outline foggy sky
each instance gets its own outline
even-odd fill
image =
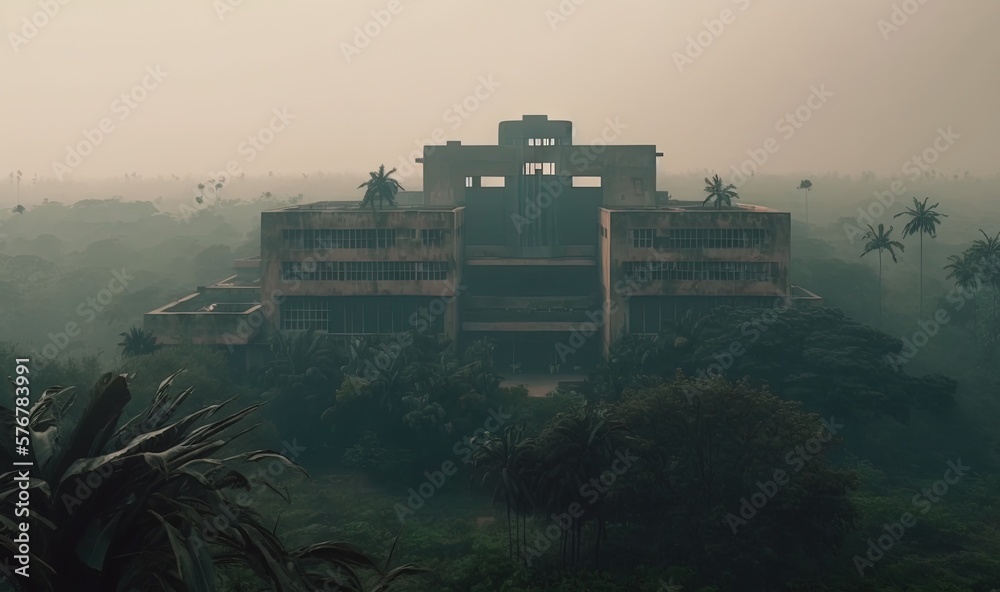
[[[247,174],[367,171],[381,163],[396,167],[419,145],[449,138],[471,144],[495,144],[498,122],[534,113],[575,121],[577,143],[587,143],[604,133],[608,119],[623,124],[617,143],[658,145],[664,171],[729,170],[757,148],[761,173],[873,171],[898,175],[910,158],[932,148],[940,130],[951,127],[953,143],[939,142],[937,170],[997,173],[1000,43],[992,29],[1000,17],[1000,3],[984,0],[840,0],[836,2],[733,0],[506,0],[497,3],[462,0],[331,1],[195,0],[95,0],[1,0],[0,107],[3,114],[0,172],[53,177],[53,162],[67,163],[67,148],[85,141],[83,129],[109,129],[91,154],[63,170],[64,178],[119,176],[123,173],[203,175],[234,165]],[[257,150],[247,139],[273,123],[274,141]],[[799,107],[809,120],[795,127],[777,123]],[[356,28],[377,32],[363,48]],[[48,2],[59,7],[54,17],[40,16]],[[815,88],[829,95],[805,107]],[[716,38],[703,23],[715,20],[720,35]],[[274,117],[275,110],[287,112],[287,125]],[[34,34],[24,19],[43,24]]]

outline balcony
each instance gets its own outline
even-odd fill
[[[263,324],[251,316],[264,314],[260,303],[250,302],[216,302],[203,292],[199,292],[185,297],[144,315],[143,327],[154,334],[158,345],[175,345],[185,343],[204,345],[245,345],[257,336]]]

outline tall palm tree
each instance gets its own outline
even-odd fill
[[[869,224],[868,226],[869,230],[864,237],[867,242],[864,246],[864,251],[861,256],[862,257],[872,251],[878,251],[879,257],[879,326],[881,329],[882,323],[882,251],[888,251],[892,257],[894,263],[898,261],[894,250],[898,248],[901,253],[906,250],[902,243],[891,239],[891,233],[894,227],[891,227],[886,231],[883,224],[879,224],[877,231]]]
[[[739,195],[736,191],[736,186],[732,184],[725,185],[720,176],[716,174],[711,179],[705,178],[706,187],[703,189],[709,196],[703,201],[703,206],[714,199],[716,207],[720,209],[723,202],[728,206],[732,206],[732,199],[739,199]]]
[[[377,172],[370,172],[370,179],[357,187],[360,188],[366,188],[366,192],[362,201],[360,207],[370,206],[374,214],[375,211],[375,199],[378,198],[380,209],[384,198],[391,206],[395,205],[395,198],[399,190],[404,189],[397,180],[390,176],[397,171],[396,167],[386,172],[384,164],[380,166]]]
[[[997,318],[997,293],[1000,288],[1000,232],[991,237],[984,230],[979,229],[984,238],[975,240],[968,250],[974,261],[979,272],[990,286],[992,291],[993,322],[995,323]]]
[[[609,415],[605,409],[586,404],[572,412],[557,415],[538,439],[540,446],[548,453],[534,486],[537,499],[549,510],[558,511],[577,500],[582,487],[597,475],[602,474],[614,459],[615,443],[620,436],[627,435],[628,430],[624,423]],[[575,566],[581,561],[582,536],[585,524],[590,521],[594,527],[594,565],[599,569],[601,543],[606,537],[606,500],[602,497],[587,504],[584,513],[562,535],[563,561]]]
[[[528,469],[526,453],[533,444],[532,438],[524,438],[522,426],[507,425],[501,434],[486,433],[477,443],[478,447],[474,454],[473,479],[479,470],[483,470],[482,485],[491,479],[494,483],[491,502],[495,502],[499,494],[503,494],[507,515],[508,539],[509,556],[512,560],[515,555],[521,555],[520,521],[525,520],[532,502],[525,480],[525,474]],[[514,512],[515,533],[511,528],[511,512],[512,508]]]
[[[796,189],[803,190],[806,192],[805,202],[806,214],[806,219],[807,225],[809,220],[808,207],[808,199],[810,190],[813,186],[811,180],[805,179],[800,181],[800,185]]]
[[[119,335],[124,339],[118,344],[122,349],[122,354],[123,358],[129,358],[136,357],[153,353],[157,350],[156,338],[152,332],[135,326],[131,326],[128,332],[124,332]]]
[[[934,210],[939,206],[938,202],[931,206],[927,207],[928,197],[922,202],[918,202],[917,198],[913,197],[913,207],[895,215],[894,218],[905,215],[910,217],[903,229],[902,235],[903,239],[910,235],[917,234],[920,238],[920,270],[919,303],[920,318],[922,319],[923,287],[922,261],[923,243],[923,235],[927,233],[932,239],[936,237],[937,226],[941,224],[940,217],[948,217]]]
[[[957,287],[962,289],[971,291],[973,295],[973,309],[974,315],[973,330],[976,332],[978,314],[976,298],[980,278],[974,256],[967,251],[961,255],[952,255],[947,258],[951,262],[943,268],[949,272],[946,279],[954,279]]]

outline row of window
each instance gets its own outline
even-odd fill
[[[713,261],[674,261],[670,262],[648,261],[630,261],[624,263],[626,278],[640,282],[665,280],[670,281],[706,280],[713,281],[772,281],[778,274],[778,263],[760,263]]]
[[[548,175],[556,175],[556,163],[552,162],[524,162],[523,173],[525,175],[533,175],[537,174]]]
[[[531,146],[546,146],[567,145],[571,143],[568,139],[556,138],[530,138],[518,137],[514,139],[514,144],[520,146],[524,145]]]
[[[282,279],[288,281],[401,281],[424,280],[447,280],[448,263],[444,261],[320,261],[318,262],[282,262]]]
[[[766,229],[728,229],[720,228],[702,229],[680,228],[665,229],[661,230],[661,236],[657,236],[657,228],[631,229],[632,247],[639,248],[694,249],[708,249],[757,248],[767,245],[770,239],[770,232]]]
[[[478,176],[480,177],[467,176],[465,179],[465,188],[502,188],[506,186],[506,178],[502,176]],[[573,175],[569,177],[569,184],[573,187],[579,187],[598,188],[602,187],[602,178],[598,176]],[[633,185],[639,195],[641,195],[642,184],[639,178],[636,186],[636,179],[633,179]]]
[[[445,230],[441,229],[421,229],[421,241],[424,246],[442,246],[445,238]]]
[[[375,228],[373,229],[286,229],[282,231],[283,247],[293,249],[368,249],[387,248],[396,246],[398,240],[413,240],[417,238],[417,229],[409,228],[398,229],[390,228]],[[446,229],[420,229],[421,243],[426,246],[441,246],[447,233]]]
[[[355,335],[400,333],[410,330],[430,330],[437,332],[444,332],[444,307],[439,299],[431,299],[424,297],[383,296],[375,298],[357,297],[290,297],[281,305],[281,326],[283,330],[302,331],[311,329],[336,334],[350,334]]]

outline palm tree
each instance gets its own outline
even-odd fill
[[[243,463],[267,461],[305,473],[287,457],[261,449],[223,458],[216,453],[251,429],[239,425],[261,405],[253,405],[214,421],[208,420],[234,399],[201,408],[183,417],[177,414],[194,390],[189,388],[175,395],[167,392],[177,373],[163,381],[145,409],[123,425],[119,425],[131,397],[126,376],[105,374],[82,402],[83,409],[74,411],[75,388],[53,387],[44,392],[21,424],[13,410],[0,406],[0,424],[12,434],[19,424],[31,443],[29,457],[16,457],[10,447],[0,451],[0,460],[8,467],[16,461],[32,461],[31,479],[18,484],[15,471],[0,475],[0,516],[13,516],[20,491],[30,491],[32,578],[19,578],[4,569],[0,575],[13,589],[26,592],[49,590],[162,590],[166,592],[218,590],[219,567],[245,568],[255,576],[253,589],[335,589],[362,592],[361,571],[372,572],[378,582],[374,590],[384,590],[394,578],[424,571],[407,564],[385,573],[370,558],[344,543],[325,542],[298,548],[287,548],[258,512],[234,502],[235,494],[254,490],[254,480],[237,468]],[[13,521],[0,519],[0,546],[6,559],[17,551]]]
[[[975,240],[968,250],[974,261],[977,269],[983,277],[985,283],[989,283],[992,293],[993,322],[995,323],[997,318],[997,293],[1000,288],[1000,231],[996,236],[990,237],[984,230],[979,229],[984,238]]]
[[[971,291],[973,295],[973,308],[974,316],[973,329],[975,334],[977,325],[977,309],[976,296],[979,285],[980,278],[974,256],[967,251],[962,256],[956,255],[952,255],[947,258],[951,262],[943,268],[949,272],[946,279],[954,279],[957,287],[962,289]]]
[[[731,184],[726,185],[717,173],[711,180],[705,178],[706,187],[703,189],[709,196],[703,201],[703,206],[713,199],[715,199],[715,204],[717,208],[721,209],[723,201],[728,206],[732,205],[732,199],[738,199],[739,195],[736,191],[736,186]]]
[[[118,345],[122,350],[122,354],[123,358],[131,358],[154,353],[158,348],[154,334],[150,331],[135,326],[131,326],[128,332],[124,332],[119,335],[124,339]]]
[[[523,427],[508,425],[503,430],[502,434],[487,433],[477,442],[474,457],[473,480],[478,470],[483,469],[482,484],[492,479],[494,483],[491,502],[495,502],[499,493],[503,495],[506,508],[508,533],[508,549],[510,558],[521,554],[521,519],[526,520],[531,501],[531,497],[525,482],[525,474],[528,469],[527,452],[533,444],[533,439],[523,437]],[[515,534],[511,528],[511,509],[514,509]]]
[[[879,257],[879,327],[882,328],[882,251],[888,251],[892,257],[894,263],[898,261],[894,249],[898,248],[901,253],[906,250],[902,243],[891,239],[891,233],[894,227],[891,227],[886,231],[883,224],[879,224],[877,232],[870,224],[868,226],[869,230],[864,237],[867,242],[864,247],[864,251],[861,256],[862,257],[872,251],[878,251]]]
[[[199,183],[197,187],[199,190],[199,195],[195,198],[197,203],[202,204],[204,200],[204,194],[205,184],[201,183]]]
[[[23,213],[23,209],[20,203],[19,192],[20,184],[22,176],[22,173],[19,169],[16,173],[16,190],[17,208],[15,208],[15,213]]]
[[[390,207],[395,205],[395,198],[399,190],[404,189],[396,179],[391,178],[391,175],[397,171],[395,167],[386,173],[384,164],[380,166],[377,172],[370,172],[370,179],[357,187],[360,188],[366,188],[366,192],[362,201],[360,207],[370,206],[374,214],[375,211],[375,199],[377,198],[381,208],[383,199],[389,202]]]
[[[585,404],[572,412],[557,415],[538,439],[541,449],[548,451],[542,470],[533,486],[536,496],[548,510],[558,511],[576,500],[582,487],[597,475],[602,474],[614,457],[615,443],[618,437],[628,432],[625,424],[609,416],[604,409]],[[600,498],[589,502],[583,515],[562,533],[563,561],[575,566],[581,562],[582,536],[585,523],[592,521],[594,526],[594,565],[599,569],[601,543],[606,537],[606,499]]]
[[[903,239],[910,235],[917,234],[920,238],[920,271],[919,304],[920,317],[922,320],[922,310],[923,298],[922,294],[923,282],[922,265],[923,235],[927,233],[932,239],[936,237],[937,226],[941,224],[940,217],[948,217],[933,210],[938,207],[938,203],[927,207],[928,197],[922,202],[918,202],[917,198],[913,197],[913,207],[895,215],[894,219],[907,214],[910,218],[903,229],[902,235]]]
[[[26,210],[24,206],[20,204],[17,204],[13,210],[13,213],[19,214],[23,214]]]
[[[800,181],[800,185],[796,189],[803,190],[806,192],[805,204],[806,210],[806,223],[808,224],[809,219],[808,208],[808,201],[809,193],[813,185],[811,180],[805,179]]]

